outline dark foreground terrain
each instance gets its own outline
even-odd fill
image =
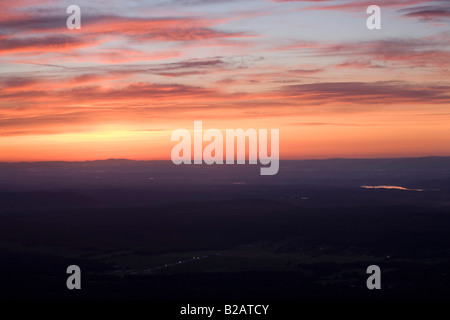
[[[2,163],[0,169],[0,297],[4,299],[66,299],[81,298],[104,299],[407,299],[450,299],[450,158],[430,158],[404,159],[288,161],[280,163],[280,173],[272,177],[261,177],[257,166],[176,166],[167,162],[141,162],[117,160],[71,163],[66,162],[40,163]],[[82,273],[82,290],[68,290],[66,268],[74,264],[80,266]],[[382,273],[382,290],[368,290],[366,268],[374,264],[380,266]]]

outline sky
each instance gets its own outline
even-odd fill
[[[280,155],[281,159],[408,157],[450,155],[450,1],[388,0],[361,1],[231,0],[159,0],[109,1],[2,0],[0,7],[0,161],[90,160],[116,158],[143,160],[168,160],[175,143],[171,141],[171,133],[178,128],[193,130],[194,120],[202,120],[204,129],[280,129]],[[366,8],[377,4],[381,9],[381,30],[368,30]],[[68,29],[66,8],[77,4],[81,10],[81,29]]]

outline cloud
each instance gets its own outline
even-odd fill
[[[450,8],[449,4],[444,6],[425,6],[410,8],[399,10],[405,17],[412,18],[416,18],[422,21],[427,22],[431,21],[442,22],[448,22],[450,15]]]
[[[153,102],[163,99],[177,101],[178,99],[195,98],[200,100],[209,98],[216,93],[217,90],[178,84],[163,84],[143,83],[133,83],[124,87],[112,88],[105,87],[98,85],[85,85],[67,88],[64,84],[62,89],[55,84],[52,90],[48,90],[48,85],[36,90],[30,90],[26,86],[23,91],[6,92],[4,91],[0,93],[0,98],[5,99],[19,99],[23,102],[27,101],[38,101],[42,99],[51,104],[55,102],[61,105],[70,105],[80,103],[112,102],[120,101],[124,103],[136,101]],[[96,75],[87,75],[79,77],[73,78],[72,81],[84,83],[95,79]]]
[[[47,5],[57,3],[58,0],[22,0],[20,1],[1,1],[0,4],[0,10],[2,11],[6,11],[6,12],[29,7]]]
[[[306,102],[329,103],[341,102],[361,105],[368,104],[400,104],[409,103],[432,104],[443,104],[450,103],[449,86],[434,86],[416,85],[399,82],[384,81],[372,83],[368,82],[334,82],[296,85],[291,85],[283,87],[283,93],[287,96],[300,98]]]
[[[88,38],[81,39],[77,37],[66,35],[50,35],[52,36],[17,38],[8,38],[0,41],[0,55],[4,55],[8,53],[15,53],[19,52],[22,53],[39,54],[51,52],[59,52],[91,46],[93,45],[93,39],[86,39]]]
[[[294,50],[305,56],[318,57],[333,57],[342,58],[345,60],[337,64],[338,67],[366,68],[403,67],[428,67],[445,69],[450,67],[450,50],[448,50],[448,44],[450,40],[450,36],[447,32],[423,38],[395,38],[367,41],[363,40],[359,41],[349,41],[338,43],[312,42],[296,41],[288,45],[280,46],[275,50]]]
[[[155,74],[168,77],[179,77],[209,73],[216,71],[220,68],[221,69],[228,66],[230,64],[219,58],[210,58],[208,59],[199,59],[185,60],[177,62],[163,64],[148,68],[150,69],[148,70]]]
[[[337,1],[327,0],[329,1],[323,1],[326,5],[319,9],[328,10],[355,11],[365,8],[375,4],[380,7],[395,7],[399,8],[430,2],[427,0],[379,0],[375,3],[371,0],[357,1],[349,0],[345,0],[338,4],[331,5],[332,3]],[[330,5],[328,5],[325,3],[329,3]],[[318,2],[323,2],[321,1],[315,1]],[[446,1],[442,0],[440,1]]]
[[[0,126],[2,129],[10,127],[29,127],[36,126],[40,128],[59,125],[66,124],[85,122],[89,121],[88,115],[81,112],[77,112],[71,113],[67,113],[51,114],[31,116],[21,117],[13,117],[4,119],[0,119]]]
[[[348,123],[336,123],[316,122],[297,122],[295,123],[290,123],[290,125],[299,126],[314,126],[312,127],[319,126],[335,126],[354,127],[360,127],[375,126],[379,126],[379,124],[368,124]]]
[[[16,76],[11,76],[9,77],[5,77],[1,79],[0,80],[0,88],[2,88],[2,90],[13,88],[17,88],[24,89],[28,88],[33,85],[39,83],[39,79],[37,78],[22,77]]]
[[[14,95],[23,94],[24,101],[30,93],[25,92],[28,90],[36,94],[40,91],[50,92],[56,93],[66,88],[77,89],[86,84],[101,84],[111,88],[117,88],[113,81],[120,80],[130,80],[123,83],[131,85],[137,85],[131,78],[137,75],[147,76],[152,75],[170,77],[182,77],[188,75],[193,75],[217,72],[221,70],[232,70],[236,68],[242,68],[241,64],[236,65],[233,59],[218,57],[213,57],[205,59],[186,59],[171,63],[123,64],[118,64],[98,65],[94,67],[67,67],[62,65],[50,64],[35,64],[43,67],[57,69],[47,74],[23,73],[16,75],[5,76],[0,79],[0,96],[7,98],[9,94],[14,93]],[[161,84],[161,87],[165,93],[170,84]],[[127,50],[123,54],[130,54]],[[96,60],[94,56],[90,61]],[[151,61],[150,56],[146,61]],[[156,83],[152,88],[157,88]]]
[[[219,38],[241,37],[246,35],[242,34],[244,33],[219,31],[212,28],[218,21],[211,19],[196,17],[151,17],[147,18],[135,17],[129,17],[114,15],[82,15],[82,28],[72,32],[78,34],[86,34],[100,36],[120,36],[140,40],[146,40],[151,39],[163,41],[180,41]],[[67,32],[66,25],[67,16],[63,15],[38,15],[34,14],[8,16],[0,22],[0,28],[4,33],[14,35],[27,35],[37,33],[56,33]]]
[[[35,13],[22,13],[20,14],[15,14],[9,15],[0,20],[0,29],[4,34],[14,35],[31,34],[44,32],[51,33],[49,32],[59,33],[66,30],[66,22],[67,16],[63,14],[53,15],[46,15]]]
[[[241,46],[241,42],[232,42],[236,38],[250,37],[246,34],[241,32],[233,32],[217,30],[214,26],[221,22],[212,18],[198,17],[129,17],[114,15],[82,15],[82,28],[78,30],[67,30],[66,25],[67,16],[63,14],[55,15],[52,8],[50,15],[32,11],[24,13],[7,15],[0,20],[0,55],[7,56],[13,60],[28,58],[46,54],[46,58],[41,58],[41,63],[53,61],[57,58],[59,62],[81,62],[120,63],[138,61],[160,60],[180,57],[181,46],[202,43],[205,47],[224,46]],[[179,47],[172,50],[153,50],[157,42],[175,42]],[[142,48],[143,43],[151,41],[152,48]],[[141,51],[135,47],[140,45]]]
[[[173,3],[189,6],[194,5],[206,5],[215,4],[228,3],[243,2],[243,0],[173,0],[168,2],[168,5],[170,5],[171,1],[173,6]]]
[[[14,108],[4,108],[0,117],[0,135],[9,136],[55,134],[67,132],[89,131],[103,124],[114,123],[125,123],[129,126],[139,127],[159,123],[160,119],[196,119],[200,114],[203,119],[222,119],[270,118],[282,116],[292,117],[301,114],[317,113],[319,105],[321,113],[332,114],[346,112],[357,113],[376,110],[375,106],[381,106],[386,113],[391,108],[406,105],[448,105],[450,101],[450,85],[422,85],[405,82],[384,81],[380,82],[323,82],[304,84],[282,85],[270,90],[250,92],[230,93],[223,91],[221,87],[207,88],[177,84],[163,84],[139,82],[120,87],[109,87],[95,84],[105,82],[101,78],[112,74],[87,73],[63,80],[45,79],[40,86],[35,87],[37,79],[13,78],[2,79],[1,83],[0,98],[5,105],[12,104]],[[301,126],[361,126],[357,123],[340,123],[314,121],[292,123]],[[66,84],[72,81],[75,87]],[[63,83],[60,87],[52,84]],[[3,90],[7,87],[14,91]]]
[[[353,56],[370,58],[372,60],[378,61],[378,66],[384,65],[397,66],[428,67],[433,67],[446,68],[450,66],[450,51],[446,50],[444,43],[432,38],[426,38],[422,39],[398,39],[388,40],[366,41],[351,43],[345,43],[331,46],[326,48],[319,49],[319,52],[331,55]]]

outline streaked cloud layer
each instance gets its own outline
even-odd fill
[[[170,132],[180,127],[191,128],[194,120],[203,120],[204,127],[227,128],[280,128],[281,156],[285,158],[450,155],[450,9],[448,1],[357,1],[233,0],[103,1],[83,1],[25,0],[0,2],[0,147],[3,151],[0,160],[77,160],[110,158],[169,159],[171,146]],[[373,3],[382,8],[382,30],[366,29],[366,8]],[[68,30],[66,8],[72,4],[80,5],[82,30]]]

